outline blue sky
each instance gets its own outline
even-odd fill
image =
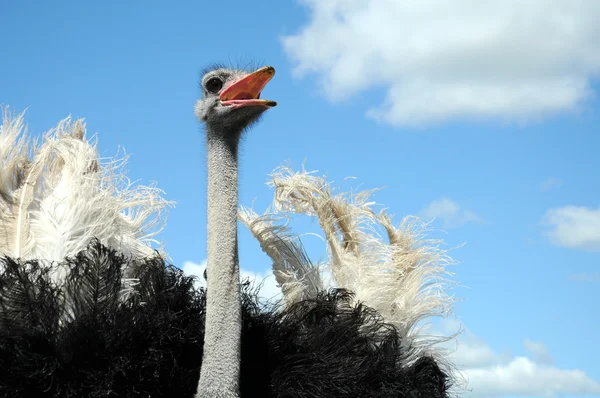
[[[182,2],[177,5],[148,1],[86,3],[62,0],[59,4],[3,1],[0,10],[3,49],[0,62],[0,103],[17,112],[25,110],[30,131],[39,135],[68,115],[86,118],[88,134],[97,133],[102,156],[113,156],[120,145],[130,154],[129,177],[145,184],[154,181],[177,203],[160,238],[175,264],[200,263],[206,258],[205,150],[202,131],[193,114],[201,69],[217,61],[243,65],[249,62],[273,65],[278,72],[262,95],[279,103],[246,138],[241,152],[240,201],[262,212],[273,197],[265,183],[272,169],[289,160],[295,169],[305,166],[341,183],[346,176],[355,176],[343,186],[367,189],[385,187],[373,197],[397,216],[418,215],[435,219],[433,225],[451,247],[467,243],[451,253],[461,263],[451,269],[462,286],[454,292],[465,300],[456,305],[456,317],[467,331],[460,337],[456,360],[463,368],[474,391],[468,397],[600,396],[600,345],[594,340],[600,328],[600,218],[599,139],[600,7],[595,1],[574,1],[571,7],[556,1],[466,2],[447,10],[431,1],[417,3],[394,1],[343,1],[288,3],[273,1],[252,2]],[[270,263],[246,231],[241,231],[241,259],[244,269],[262,274]],[[318,257],[317,243],[310,246]]]

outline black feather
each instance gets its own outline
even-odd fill
[[[51,282],[47,265],[36,261],[16,261],[9,258],[0,258],[0,397],[193,397],[198,380],[201,364],[205,309],[205,291],[194,287],[194,280],[158,257],[131,261],[94,240],[86,250],[62,263],[71,270],[65,287],[60,289]],[[375,311],[362,305],[352,305],[352,294],[344,290],[323,291],[317,298],[299,302],[284,310],[260,304],[249,283],[244,283],[241,382],[241,397],[284,397],[288,398],[329,397],[415,397],[439,398],[447,396],[448,378],[431,358],[424,357],[411,367],[403,366],[405,351],[393,326],[386,324]],[[129,295],[123,295],[122,277],[126,268],[139,280]]]

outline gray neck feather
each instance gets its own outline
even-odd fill
[[[223,134],[212,134],[207,130],[208,184],[208,225],[207,296],[203,362],[196,398],[234,398],[239,396],[241,313],[237,234],[238,178],[237,151],[237,142],[228,142]]]

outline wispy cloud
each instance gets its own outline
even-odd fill
[[[544,343],[530,340],[524,340],[524,347],[527,352],[531,355],[534,362],[541,364],[553,364],[553,359],[548,349]]]
[[[575,6],[561,0],[486,0],[443,3],[433,0],[409,1],[339,0],[303,0],[310,11],[309,21],[294,34],[283,38],[283,45],[288,55],[295,63],[296,77],[315,72],[319,78],[322,91],[331,101],[345,100],[355,94],[376,88],[385,88],[385,99],[366,113],[374,119],[395,125],[413,125],[443,122],[450,119],[473,118],[490,118],[520,120],[537,120],[546,115],[578,109],[584,101],[592,96],[591,78],[600,72],[600,42],[597,38],[600,24],[600,3],[593,1],[578,1]]]
[[[573,281],[582,282],[600,282],[600,272],[586,272],[582,273],[578,273],[569,275],[569,279]]]
[[[482,218],[472,211],[464,209],[456,202],[446,197],[439,198],[441,199],[434,200],[421,211],[420,214],[424,219],[436,219],[442,221],[444,228],[454,228],[459,227],[467,223],[477,223],[481,224],[486,223]]]
[[[578,206],[567,206],[559,208],[551,209],[545,214],[542,220],[542,224],[549,228],[547,235],[554,244],[559,246],[590,251],[600,251],[600,206],[596,209]]]
[[[242,268],[240,270],[240,278],[242,281],[248,279],[255,287],[260,285],[259,296],[266,299],[277,299],[281,297],[281,289],[277,286],[274,275],[270,269],[260,272],[249,271]],[[198,276],[197,286],[206,286],[206,281],[204,278],[204,271],[206,267],[206,260],[199,264],[190,261],[186,261],[182,268],[186,274]]]
[[[552,177],[550,177],[538,185],[539,190],[543,191],[541,192],[546,192],[555,189],[559,188],[562,184],[563,183],[561,179],[556,178]]]
[[[447,342],[447,347],[452,350],[451,357],[454,363],[459,367],[466,382],[466,389],[470,392],[460,395],[469,398],[488,398],[510,396],[514,395],[536,397],[559,396],[565,394],[580,395],[600,394],[600,383],[592,379],[579,369],[565,369],[552,365],[553,359],[548,349],[543,343],[524,339],[523,346],[530,356],[515,356],[509,351],[502,353],[497,352],[482,339],[476,336],[469,330],[464,328],[463,333],[458,337],[457,346]],[[444,320],[443,324],[455,331],[454,320]]]

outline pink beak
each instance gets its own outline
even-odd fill
[[[261,106],[269,108],[278,105],[275,101],[259,99],[261,92],[274,75],[276,71],[272,66],[263,67],[226,87],[221,93],[219,97],[222,105],[237,108],[248,106]]]

